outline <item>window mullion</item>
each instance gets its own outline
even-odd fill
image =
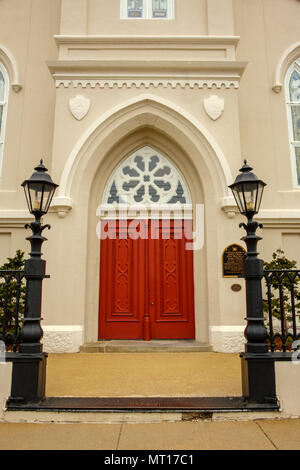
[[[146,4],[146,7],[145,8],[147,13],[146,16],[147,19],[152,19],[152,0],[144,0]]]

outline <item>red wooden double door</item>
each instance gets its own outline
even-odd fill
[[[100,285],[99,308],[99,339],[193,339],[195,335],[194,314],[193,250],[186,250],[187,232],[191,232],[191,221],[140,221],[138,228],[133,222],[121,221],[108,222],[108,227],[102,226],[102,233],[109,232],[109,236],[101,237]]]

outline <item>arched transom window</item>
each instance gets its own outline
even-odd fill
[[[145,146],[132,154],[128,157],[118,166],[108,182],[104,195],[103,204],[120,204],[125,203],[131,205],[143,204],[148,205],[173,204],[191,204],[191,200],[189,191],[183,177],[173,163],[166,157],[149,146]]]
[[[287,110],[288,114],[289,132],[290,143],[292,158],[292,163],[295,185],[300,187],[300,58],[297,59],[289,70],[287,75],[286,84]]]

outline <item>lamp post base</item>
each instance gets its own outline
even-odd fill
[[[249,403],[270,404],[277,403],[275,379],[275,362],[273,357],[267,353],[268,354],[259,354],[243,353],[239,356],[241,357],[242,381],[242,388],[243,396]]]
[[[46,376],[46,365],[48,354],[46,353],[34,354],[8,353],[6,359],[9,361],[13,362],[11,394],[8,400],[11,403],[33,403],[38,402],[45,398]]]

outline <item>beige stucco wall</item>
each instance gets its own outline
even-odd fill
[[[0,379],[1,377],[0,384],[0,421],[2,421],[4,416],[5,408],[7,399],[10,395],[11,390],[12,374],[12,363],[7,362],[3,362],[3,357],[0,363]]]
[[[152,21],[149,29],[149,21],[145,20],[120,20],[120,0],[111,0],[107,2],[104,0],[64,0],[63,5],[61,27],[61,34],[101,35],[110,34],[145,34],[162,35],[173,34],[177,35],[188,34],[207,34],[207,7],[206,0],[189,0],[189,4],[188,8],[181,0],[175,0],[175,18],[171,20],[156,21]]]
[[[289,258],[300,262],[298,240],[300,231],[299,220],[299,213],[293,211],[299,210],[300,204],[300,197],[299,188],[295,188],[292,172],[284,86],[278,94],[272,89],[276,83],[276,70],[287,51],[299,42],[300,4],[295,0],[274,0],[252,1],[234,0],[235,33],[241,37],[237,50],[237,56],[239,60],[248,60],[248,65],[242,79],[239,92],[239,107],[241,146],[242,156],[250,161],[255,166],[255,171],[268,185],[265,191],[262,204],[262,211],[280,209],[282,220],[278,219],[277,214],[268,213],[268,218],[260,218],[265,227],[261,233],[263,239],[259,244],[260,255],[267,260],[271,260],[272,254],[277,248],[283,249]],[[283,77],[293,60],[287,60],[282,71]]]
[[[299,22],[300,16],[298,0],[254,0],[250,2],[243,0],[234,0],[236,34],[241,37],[237,50],[237,57],[241,60],[248,60],[248,65],[242,79],[239,95],[240,128],[242,155],[254,163],[256,172],[268,183],[263,200],[263,208],[299,208],[299,192],[293,193],[293,181],[291,171],[289,142],[284,89],[277,95],[272,89],[274,84],[276,67],[284,51],[299,41]]]
[[[51,2],[44,0],[25,0],[21,2],[17,0],[4,0],[1,4],[0,14],[1,26],[1,43],[14,57],[18,67],[22,90],[17,93],[10,89],[8,114],[6,130],[5,151],[1,183],[0,207],[4,209],[19,209],[24,208],[24,201],[19,186],[39,157],[44,156],[46,163],[50,164],[53,134],[54,98],[54,87],[45,62],[46,58],[55,58],[58,54],[52,35],[58,32],[59,24],[60,1],[55,0]]]
[[[285,50],[298,42],[299,0],[189,0],[189,8],[180,0],[175,0],[175,20],[120,20],[120,0],[51,0],[22,0],[4,0],[0,12],[3,45],[15,58],[22,88],[19,92],[10,91],[4,159],[0,193],[0,262],[19,247],[29,251],[23,226],[28,217],[20,184],[42,156],[55,182],[59,183],[58,198],[46,220],[53,225],[43,249],[51,279],[44,282],[43,315],[49,347],[64,349],[64,340],[68,336],[66,351],[77,350],[80,341],[95,341],[97,337],[100,247],[96,235],[96,209],[100,202],[107,179],[120,160],[140,145],[149,144],[166,154],[183,173],[192,193],[193,204],[205,203],[205,244],[203,250],[195,253],[195,299],[197,340],[214,343],[217,350],[241,349],[245,313],[245,293],[243,280],[222,278],[222,252],[230,243],[238,243],[244,234],[238,227],[241,217],[236,214],[228,187],[240,168],[243,158],[247,158],[257,174],[268,183],[263,201],[260,219],[264,223],[263,240],[259,246],[262,257],[269,259],[276,248],[283,247],[290,255],[296,250],[300,232],[299,215],[299,190],[293,187],[291,171],[284,92],[273,91],[277,66]],[[68,104],[78,94],[90,100],[90,109],[82,120],[74,119]],[[204,108],[204,100],[215,94],[224,101],[224,112],[217,120],[210,119]],[[230,290],[233,282],[243,285],[240,293]]]
[[[40,158],[44,158],[47,165],[51,165],[51,160],[54,120],[55,96],[55,90],[45,62],[46,58],[57,58],[57,49],[52,36],[59,32],[60,14],[60,0],[54,0],[50,2],[46,0],[5,0],[1,2],[0,15],[1,26],[0,57],[7,67],[9,75],[10,84],[3,164],[0,182],[0,209],[1,213],[0,232],[0,265],[4,262],[7,256],[13,255],[19,249],[29,252],[28,242],[25,241],[25,234],[24,225],[28,220],[23,191],[20,186],[23,180],[28,176]],[[12,86],[15,82],[16,76],[21,89],[13,90]]]

